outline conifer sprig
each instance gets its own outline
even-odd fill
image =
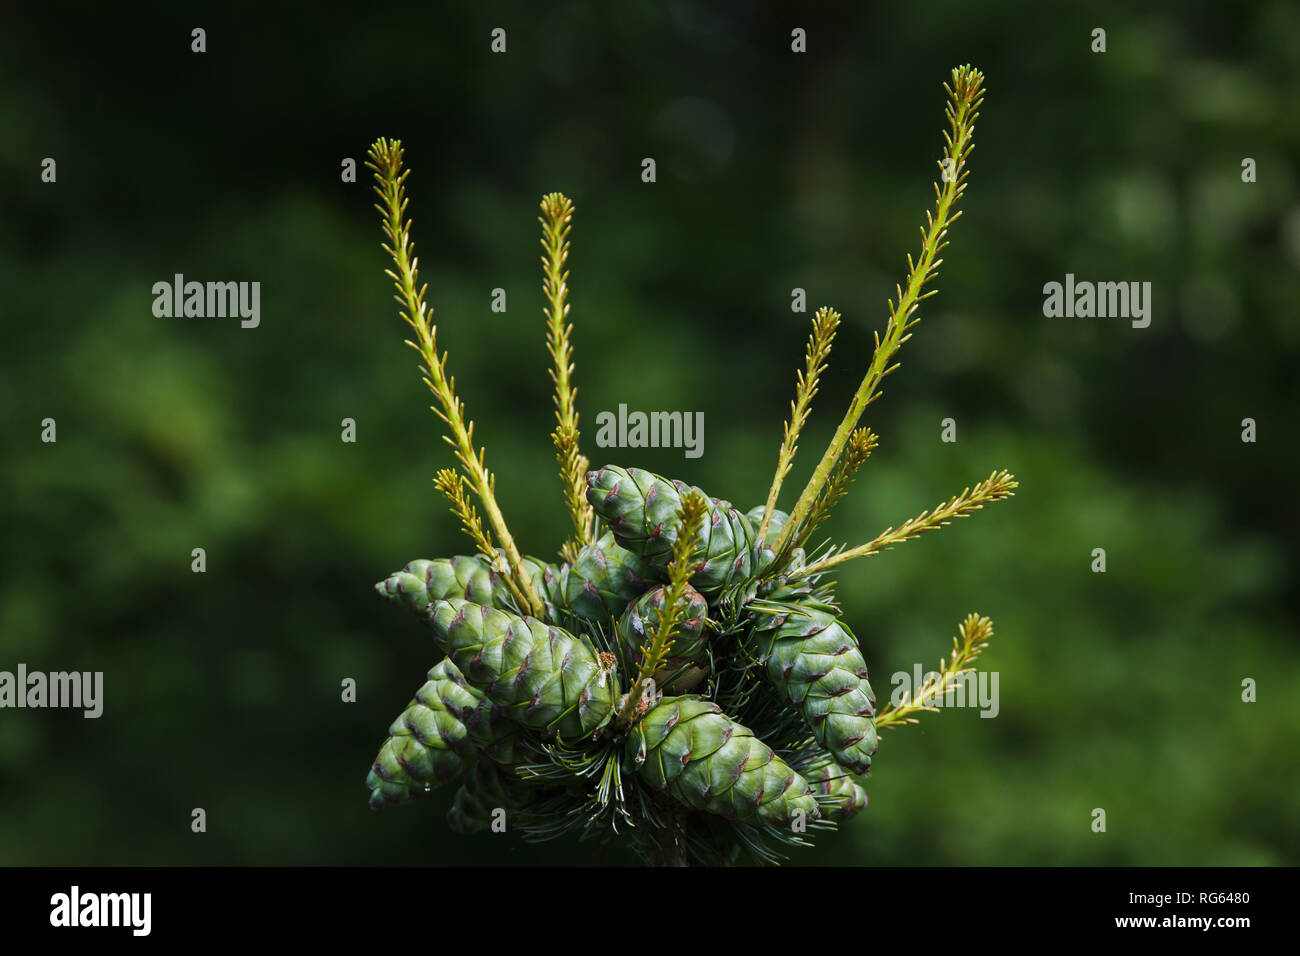
[[[910,337],[908,330],[919,321],[915,314],[921,301],[938,290],[923,291],[927,282],[937,274],[949,226],[962,215],[954,208],[964,192],[968,174],[966,164],[973,147],[973,134],[983,96],[983,77],[981,71],[965,66],[953,69],[951,84],[943,85],[949,99],[946,110],[950,131],[945,132],[945,156],[939,161],[940,181],[935,183],[936,202],[934,212],[927,211],[927,225],[921,229],[922,243],[920,254],[915,262],[909,253],[906,288],[896,287],[896,298],[889,303],[890,315],[883,338],[877,331],[872,361],[842,420],[798,500],[775,546],[777,554],[788,553],[790,541],[800,534],[817,499],[866,407],[880,395],[879,388],[884,378],[900,366],[890,363],[899,347]]]
[[[410,235],[411,222],[406,216],[405,181],[410,171],[403,168],[403,149],[399,140],[380,139],[371,146],[367,166],[374,171],[375,191],[382,201],[375,206],[383,218],[383,229],[389,241],[382,246],[392,259],[396,270],[386,270],[398,289],[395,298],[401,307],[401,316],[414,331],[416,341],[405,342],[423,358],[423,380],[439,402],[432,408],[451,431],[442,437],[451,445],[470,485],[477,495],[506,556],[513,588],[524,597],[520,606],[535,617],[544,614],[544,607],[523,564],[522,558],[494,496],[495,479],[485,466],[485,450],[474,445],[472,421],[467,422],[462,403],[455,392],[455,380],[446,373],[447,353],[439,350],[431,311],[424,299],[427,286],[419,283],[418,262]]]
[[[665,664],[673,637],[681,621],[686,604],[684,599],[691,576],[699,563],[692,560],[700,541],[703,523],[708,512],[708,502],[700,493],[683,494],[677,514],[679,531],[672,547],[671,557],[667,567],[668,583],[665,589],[664,609],[660,616],[649,644],[641,649],[642,661],[636,678],[616,719],[618,726],[629,727],[642,713],[640,707],[651,682],[651,677]]]
[[[435,486],[449,502],[452,512],[460,521],[463,529],[471,539],[480,553],[491,561],[496,562],[497,554],[489,531],[484,528],[475,508],[466,495],[463,476],[452,469],[440,469],[434,479]]]
[[[933,509],[925,511],[894,528],[889,528],[870,541],[857,547],[835,551],[792,573],[794,577],[819,574],[850,560],[873,555],[925,532],[947,525],[955,518],[967,517],[987,504],[1013,496],[1018,483],[1010,472],[1001,470]]]
[[[844,453],[836,464],[827,483],[813,507],[806,523],[798,538],[792,540],[791,544],[795,547],[803,546],[814,532],[826,519],[836,503],[843,497],[854,480],[858,471],[878,445],[878,436],[867,426],[856,428],[851,435]],[[777,562],[780,567],[784,562]]]
[[[790,418],[785,422],[783,440],[779,449],[777,466],[765,505],[757,537],[760,542],[765,540],[782,484],[789,471],[796,453],[798,437],[810,411],[811,400],[816,395],[818,379],[824,370],[841,317],[839,312],[824,306],[815,313],[806,350],[805,367],[797,371],[796,396],[792,402]]]
[[[554,384],[557,425],[552,437],[556,450],[567,508],[574,526],[574,536],[560,549],[566,560],[572,562],[580,548],[595,541],[595,517],[585,495],[585,475],[589,469],[589,460],[579,452],[578,414],[576,410],[577,389],[572,383],[574,368],[571,340],[572,323],[567,320],[569,310],[566,263],[569,249],[568,237],[574,208],[570,199],[558,192],[545,195],[541,201],[543,234],[543,289],[547,302],[544,310],[547,320],[547,346],[554,364],[549,373]]]
[[[931,703],[944,696],[960,676],[973,670],[972,663],[986,647],[993,634],[993,623],[989,618],[970,613],[959,626],[959,636],[953,638],[953,649],[948,658],[940,661],[940,672],[932,675],[900,705],[895,707],[891,701],[876,715],[876,729],[917,723],[916,715],[922,712],[934,712],[940,709]]]
[[[500,556],[493,542],[490,531],[485,528],[465,490],[465,478],[452,469],[440,469],[434,480],[435,485],[448,501],[452,512],[459,520],[463,529],[473,542],[476,548],[490,563],[493,568],[500,567]],[[525,599],[511,577],[507,573],[502,579],[520,607],[525,607]]]

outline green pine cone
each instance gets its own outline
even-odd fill
[[[382,746],[366,780],[371,792],[369,802],[373,810],[404,802],[459,776],[478,757],[467,724],[476,712],[484,695],[468,685],[451,660],[444,660],[428,672],[428,681],[422,686],[408,706],[389,728],[389,737]]]
[[[808,822],[820,816],[809,783],[748,729],[732,720],[714,702],[694,697],[664,697],[646,713],[626,739],[625,756],[644,782],[656,789],[668,792],[690,807],[749,823],[789,826],[800,810]]]
[[[665,664],[659,673],[668,676],[688,665],[704,660],[707,643],[706,627],[708,608],[707,600],[693,588],[688,586],[681,599],[682,617],[670,638]],[[625,658],[639,668],[642,660],[642,648],[651,642],[666,608],[666,586],[660,585],[647,592],[630,604],[619,619],[615,629],[616,639],[625,651]]]
[[[853,633],[830,611],[816,604],[791,604],[789,615],[764,618],[750,633],[751,652],[766,665],[765,674],[793,706],[800,710],[817,740],[844,767],[857,774],[867,773],[878,744],[874,718],[875,698],[869,683],[866,664]]]
[[[433,601],[455,596],[483,604],[494,605],[498,598],[498,588],[505,590],[488,563],[481,555],[457,556],[447,559],[418,559],[410,562],[402,569],[375,585],[375,590],[391,601],[407,606],[412,612],[421,613]]]
[[[609,720],[617,694],[615,676],[605,670],[595,652],[585,640],[535,619],[453,598],[430,604],[427,614],[439,642],[464,675],[490,699],[504,708],[507,718],[533,730],[557,732],[568,741],[590,735]]]
[[[532,580],[535,589],[545,606],[545,618],[552,621],[556,619],[558,609],[567,607],[564,594],[565,576],[569,565],[553,565],[547,564],[536,558],[525,555],[521,558]],[[502,609],[510,609],[503,601],[497,604]]]
[[[467,835],[485,830],[491,825],[493,812],[498,809],[506,810],[508,819],[510,811],[524,808],[535,799],[539,788],[522,780],[512,768],[499,766],[490,762],[479,762],[468,772],[446,815],[447,825],[456,833]]]
[[[502,577],[481,554],[437,559],[416,559],[374,586],[376,591],[391,601],[407,606],[413,613],[422,614],[431,602],[456,597],[487,606],[509,608],[510,593]],[[524,556],[523,562],[539,594],[547,605],[548,617],[552,616],[554,605],[564,603],[559,588],[561,569],[546,564],[535,558]]]
[[[807,561],[804,548],[794,548],[781,574],[764,584],[756,592],[769,600],[791,599],[812,590],[806,582],[800,581],[794,590],[787,589],[786,584],[792,572],[803,567]],[[788,522],[790,515],[775,508],[765,538],[755,553],[755,576],[761,575],[776,558],[774,547],[782,530]],[[760,527],[765,506],[759,505],[749,510],[745,515],[756,531]]]
[[[774,509],[767,533],[762,543],[764,548],[771,548],[775,543],[785,525],[789,519],[789,514],[778,509]],[[765,505],[757,505],[746,512],[745,516],[757,533],[762,521]]]
[[[556,588],[558,603],[580,619],[609,625],[622,614],[630,602],[646,591],[654,580],[662,576],[660,570],[618,545],[612,533],[607,532],[595,542],[580,549],[573,564],[564,566],[560,571],[561,581]]]
[[[868,797],[866,791],[853,778],[848,771],[832,762],[816,770],[808,773],[807,777],[815,793],[824,796],[819,802],[819,806],[824,816],[832,821],[844,822],[868,805]],[[825,796],[834,798],[826,801]]]
[[[515,749],[523,732],[522,728],[508,717],[506,709],[483,694],[474,712],[465,717],[465,724],[470,740],[479,754],[499,764],[510,764],[514,761]],[[451,667],[455,666],[449,659],[445,662]]]
[[[625,469],[608,465],[587,475],[588,488],[587,497],[595,512],[610,528],[621,546],[660,567],[666,565],[679,532],[677,513],[684,493],[693,491],[704,494],[701,490],[638,468]],[[709,503],[708,516],[699,545],[692,559],[699,565],[691,578],[692,585],[703,594],[711,595],[746,580],[754,570],[755,533],[748,520],[728,502],[705,497]]]

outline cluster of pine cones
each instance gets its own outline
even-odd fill
[[[592,761],[615,762],[627,829],[662,827],[669,818],[701,833],[725,863],[738,840],[726,827],[793,834],[843,821],[866,805],[866,793],[852,776],[867,773],[877,746],[875,702],[857,640],[837,615],[828,585],[797,573],[806,560],[800,549],[779,558],[773,548],[787,516],[775,511],[764,541],[755,540],[763,507],[744,514],[721,499],[709,499],[664,663],[654,675],[655,692],[641,699],[629,723],[614,719],[666,608],[668,567],[680,529],[682,496],[702,491],[640,469],[609,466],[587,473],[587,496],[604,532],[560,566],[525,558],[535,589],[545,603],[545,620],[521,615],[504,578],[504,564],[479,555],[414,561],[375,586],[387,599],[406,606],[428,624],[445,656],[391,727],[367,778],[372,808],[402,803],[447,783],[460,781],[447,823],[459,833],[488,829],[497,814],[546,832],[546,821],[609,801]],[[570,777],[540,771],[549,755],[572,756]],[[627,796],[631,788],[645,796],[639,804]]]

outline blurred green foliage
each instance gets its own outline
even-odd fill
[[[327,5],[308,14],[248,5],[203,14],[42,5],[13,16],[0,40],[0,299],[5,337],[0,409],[4,440],[0,668],[104,670],[105,714],[0,711],[0,862],[62,864],[590,863],[593,846],[452,836],[442,823],[450,788],[399,812],[370,813],[362,780],[385,731],[436,658],[422,626],[373,594],[370,584],[410,559],[467,550],[429,479],[450,461],[395,313],[367,182],[340,183],[340,163],[383,134],[406,141],[417,245],[451,366],[499,477],[500,502],[523,548],[550,558],[567,531],[551,449],[535,205],[544,191],[563,190],[577,202],[571,261],[579,396],[588,456],[670,473],[748,507],[765,496],[809,316],[790,314],[792,287],[846,315],[787,493],[800,487],[859,378],[930,197],[948,68],[968,60],[985,70],[988,91],[967,200],[933,298],[869,422],[883,442],[827,530],[854,544],[1005,466],[1022,481],[1018,496],[956,526],[844,569],[839,593],[885,697],[891,673],[937,663],[967,610],[992,615],[998,632],[981,665],[1000,672],[1000,716],[948,711],[886,735],[868,785],[870,809],[795,863],[1293,864],[1300,861],[1300,721],[1294,425],[1299,289],[1300,11],[1293,2],[1055,5],[937,0],[918,18],[902,3],[795,12],[692,4]],[[594,448],[594,415],[619,405],[705,412],[705,456]],[[1041,286],[1065,275],[1154,283],[1154,323],[1043,318]],[[194,279],[261,281],[262,323],[153,317],[151,285],[179,271]],[[808,29],[809,54],[789,53],[791,27]],[[191,27],[208,29],[208,53],[189,53]],[[508,54],[488,53],[494,26],[508,29]],[[641,157],[657,157],[659,182],[640,183]],[[957,418],[958,443],[939,443],[939,420]],[[57,185],[39,182],[44,156],[58,159]],[[1093,27],[1108,30],[1108,53],[1088,51]],[[1258,420],[1259,442],[1240,442],[1241,418]],[[1092,548],[1107,548],[1107,574],[1089,572]],[[207,574],[190,573],[191,548],[207,549]],[[191,808],[206,808],[208,833],[190,833]],[[58,444],[38,441],[43,418],[57,419]],[[357,679],[359,702],[340,703],[342,678]],[[1242,678],[1259,681],[1258,703],[1240,702]],[[1258,183],[1239,181],[1244,156],[1258,160]],[[358,421],[356,445],[338,440],[343,417]],[[489,311],[494,287],[508,290],[508,312]],[[1090,831],[1094,807],[1108,811],[1106,834]]]

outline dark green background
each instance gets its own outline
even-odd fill
[[[395,312],[367,182],[341,184],[340,163],[383,134],[407,143],[415,234],[449,362],[499,478],[499,499],[523,548],[550,557],[567,531],[552,454],[535,205],[543,192],[562,189],[577,202],[571,262],[578,381],[589,454],[678,476],[747,507],[764,497],[809,318],[789,311],[794,286],[846,317],[785,501],[800,487],[859,379],[929,202],[949,68],[969,60],[988,76],[966,207],[922,322],[868,420],[883,441],[830,527],[838,541],[858,542],[1005,466],[1021,479],[1019,496],[942,532],[846,568],[839,591],[884,698],[893,672],[936,663],[968,610],[992,615],[998,632],[982,664],[1001,673],[999,718],[949,711],[885,736],[869,785],[870,809],[796,863],[1278,864],[1300,861],[1295,456],[1300,243],[1300,11],[1293,2],[1069,5],[941,0],[801,12],[681,3],[342,4],[293,15],[250,4],[179,12],[170,3],[88,11],[55,3],[7,17],[0,48],[0,302],[3,318],[0,669],[104,670],[105,714],[0,711],[0,863],[585,863],[592,846],[450,835],[441,820],[452,792],[381,815],[367,811],[363,778],[386,729],[437,657],[427,631],[371,592],[371,584],[410,559],[468,549],[429,480],[450,462]],[[705,456],[594,448],[594,416],[618,406],[704,411]],[[1042,317],[1042,286],[1067,274],[1154,283],[1153,324]],[[262,323],[153,317],[151,285],[178,272],[195,279],[262,282]],[[189,53],[191,27],[207,28],[208,53]],[[488,52],[494,26],[508,29],[508,54]],[[789,52],[792,27],[808,29],[808,54]],[[958,443],[939,442],[940,419],[957,418]],[[58,184],[39,182],[43,157],[57,158]],[[657,157],[658,183],[639,181],[643,156]],[[1108,29],[1108,53],[1089,52],[1093,27]],[[208,833],[190,833],[192,807],[207,809]],[[1107,574],[1089,572],[1092,548],[1108,550]],[[338,440],[343,417],[359,422],[356,445]],[[58,420],[58,444],[39,442],[44,417]],[[342,678],[358,681],[359,702],[339,702]],[[508,313],[489,311],[492,288],[508,290]],[[207,574],[190,573],[193,547],[207,549]],[[1258,421],[1258,443],[1239,441],[1244,416]],[[1258,703],[1240,702],[1244,677],[1259,681]],[[1239,180],[1245,156],[1258,160],[1258,183]],[[1108,832],[1091,832],[1093,808],[1107,810]]]

